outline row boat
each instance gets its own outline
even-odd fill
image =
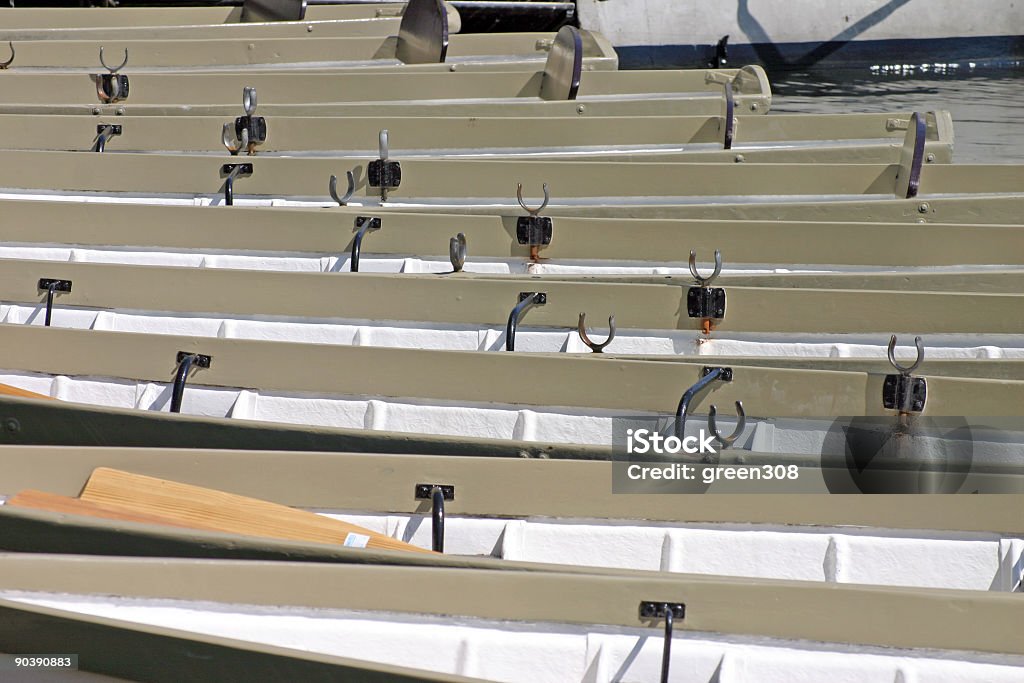
[[[31,609],[47,608],[46,617],[73,619],[75,614],[119,620],[106,625],[180,637],[181,629],[272,646],[301,647],[310,652],[431,668],[438,673],[478,676],[489,680],[590,681],[668,677],[689,682],[742,677],[745,671],[775,671],[780,678],[844,676],[854,682],[911,676],[934,677],[948,673],[1000,683],[1018,678],[1021,650],[1011,631],[1017,612],[1015,596],[907,588],[819,585],[797,582],[626,572],[497,571],[476,569],[214,560],[49,556],[0,556],[2,597]],[[85,649],[75,630],[65,626],[63,645]],[[30,638],[6,628],[4,641],[25,647]],[[111,665],[109,657],[101,656],[102,668],[137,670],[138,664]],[[673,609],[672,620],[657,617]]]

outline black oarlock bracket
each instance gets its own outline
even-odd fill
[[[350,272],[359,272],[359,267],[362,242],[367,232],[379,230],[382,226],[382,220],[378,217],[357,216],[355,220],[355,227],[358,231],[353,240],[350,258]]]
[[[38,279],[37,288],[40,291],[46,291],[47,295],[44,326],[51,326],[52,309],[54,296],[55,292],[72,292],[72,281],[68,280],[45,278]]]
[[[249,163],[244,163],[240,164],[225,164],[221,166],[221,174],[226,176],[224,191],[225,205],[229,206],[233,206],[233,199],[234,195],[233,188],[235,178],[239,176],[252,176],[254,169],[253,164]]]
[[[661,674],[660,679],[661,683],[668,683],[671,657],[671,645],[675,620],[683,620],[685,616],[685,603],[673,603],[645,601],[640,603],[639,615],[643,619],[664,619],[665,622]]]

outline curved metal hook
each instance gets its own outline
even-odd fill
[[[665,603],[663,607],[665,621],[663,641],[662,666],[660,678],[661,683],[668,683],[669,679],[669,669],[671,661],[671,648],[674,626],[674,613],[671,605]]]
[[[124,48],[124,58],[121,64],[115,68],[112,68],[106,64],[104,57],[104,48],[101,46],[99,50],[99,58],[102,66],[108,70],[112,74],[114,74],[121,70],[127,63],[128,59],[128,49]]]
[[[701,378],[684,392],[678,404],[676,412],[676,436],[680,439],[684,438],[689,406],[695,395],[715,380],[730,381],[732,377],[730,368],[716,367],[708,367],[703,370]]]
[[[329,188],[330,196],[337,202],[339,206],[346,206],[353,194],[355,189],[354,176],[352,171],[346,171],[348,189],[343,197],[339,197],[337,191],[337,176],[332,174],[329,181]]]
[[[453,268],[453,272],[462,272],[467,256],[467,242],[464,233],[459,233],[450,239],[450,258]]]
[[[890,364],[898,371],[902,374],[907,375],[913,372],[923,362],[925,353],[921,337],[916,335],[914,342],[917,350],[917,357],[914,363],[908,367],[903,366],[896,361],[895,356],[895,349],[897,341],[896,335],[892,335],[888,345],[887,353]]]
[[[175,413],[180,413],[187,376],[194,363],[198,360],[197,354],[191,353],[181,355],[173,382],[170,412]]]
[[[225,123],[222,132],[222,142],[225,147],[233,156],[238,154],[242,150],[247,148],[249,143],[248,130],[243,128],[241,134],[241,139],[237,140],[234,135],[234,125],[231,123]]]
[[[735,404],[738,417],[737,425],[731,434],[727,437],[722,435],[719,430],[716,422],[717,410],[714,404],[710,405],[709,410],[708,419],[709,429],[713,434],[725,448],[730,447],[742,433],[745,427],[745,412],[741,401],[736,401]]]
[[[15,50],[13,46],[13,42],[9,41],[9,46],[11,53],[11,57],[7,61],[0,63],[0,69],[7,69],[13,62],[15,58]]]
[[[251,116],[255,113],[257,106],[257,92],[255,87],[249,86],[245,86],[243,89],[243,108],[247,116]]]
[[[519,205],[531,216],[536,216],[547,207],[550,199],[549,188],[547,183],[543,183],[543,189],[544,199],[541,205],[537,209],[532,209],[525,204],[522,192],[522,184],[517,182],[517,197]]]
[[[98,153],[103,153],[105,150],[105,145],[109,138],[113,134],[114,128],[112,125],[103,126],[98,133],[96,142],[91,150]]]
[[[440,553],[444,553],[445,521],[445,502],[443,490],[440,486],[434,486],[431,490],[432,512],[432,551]]]
[[[585,328],[586,313],[582,311],[579,315],[579,320],[577,330],[582,341],[595,353],[602,353],[604,348],[608,346],[616,336],[615,315],[610,316],[608,320],[609,326],[609,334],[605,341],[601,343],[596,343],[590,339]]]
[[[709,276],[705,278],[700,275],[697,269],[696,260],[696,254],[695,250],[691,250],[689,257],[689,269],[692,276],[702,288],[709,285],[720,276],[722,268],[722,259],[720,250],[715,250],[714,256],[715,266],[713,273]]]
[[[350,258],[350,272],[359,272],[359,268],[361,252],[361,244],[367,232],[379,230],[382,224],[379,218],[375,217],[357,217],[355,223],[359,230],[353,240],[352,248]]]
[[[543,292],[521,292],[519,295],[519,301],[510,314],[508,320],[506,328],[506,351],[510,352],[515,350],[515,341],[518,324],[523,316],[530,308],[540,305],[545,305],[547,301],[547,295]]]

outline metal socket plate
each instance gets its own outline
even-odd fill
[[[639,613],[640,618],[645,619],[653,619],[664,618],[667,612],[666,607],[671,610],[674,618],[680,620],[685,618],[685,603],[680,603],[649,601],[640,602]]]
[[[910,404],[910,411],[917,413],[923,412],[927,398],[927,382],[925,378],[906,375],[892,374],[886,376],[883,386],[883,405],[886,409],[895,410],[901,410],[902,401],[900,400],[903,393],[908,390],[905,383],[910,382],[909,390],[911,395]]]
[[[201,368],[210,368],[212,357],[204,354],[196,354],[191,352],[179,351],[176,356],[176,363],[180,364],[184,358],[190,355],[196,356],[192,364]]]
[[[47,278],[39,278],[37,285],[38,290],[49,290],[52,285],[55,292],[72,292],[72,281],[68,280],[64,280]]]
[[[455,496],[455,487],[450,485],[423,483],[415,484],[415,499],[420,500],[432,498],[432,492],[435,487],[440,488],[444,500],[449,501],[454,500]]]
[[[535,216],[522,216],[517,219],[517,240],[520,245],[539,246],[550,244],[553,236],[553,225],[551,217]]]

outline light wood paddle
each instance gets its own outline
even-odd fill
[[[5,506],[35,509],[115,520],[165,525],[182,527],[187,526],[162,517],[108,508],[75,498],[42,491],[28,489],[19,492],[14,496],[5,501]]]
[[[167,524],[192,528],[282,539],[415,552],[433,552],[351,523],[261,500],[167,480],[106,468],[98,468],[93,471],[78,500],[109,512],[161,520]]]
[[[57,400],[52,397],[47,395],[41,394],[23,389],[10,385],[0,383],[0,395],[6,395],[51,400]]]

